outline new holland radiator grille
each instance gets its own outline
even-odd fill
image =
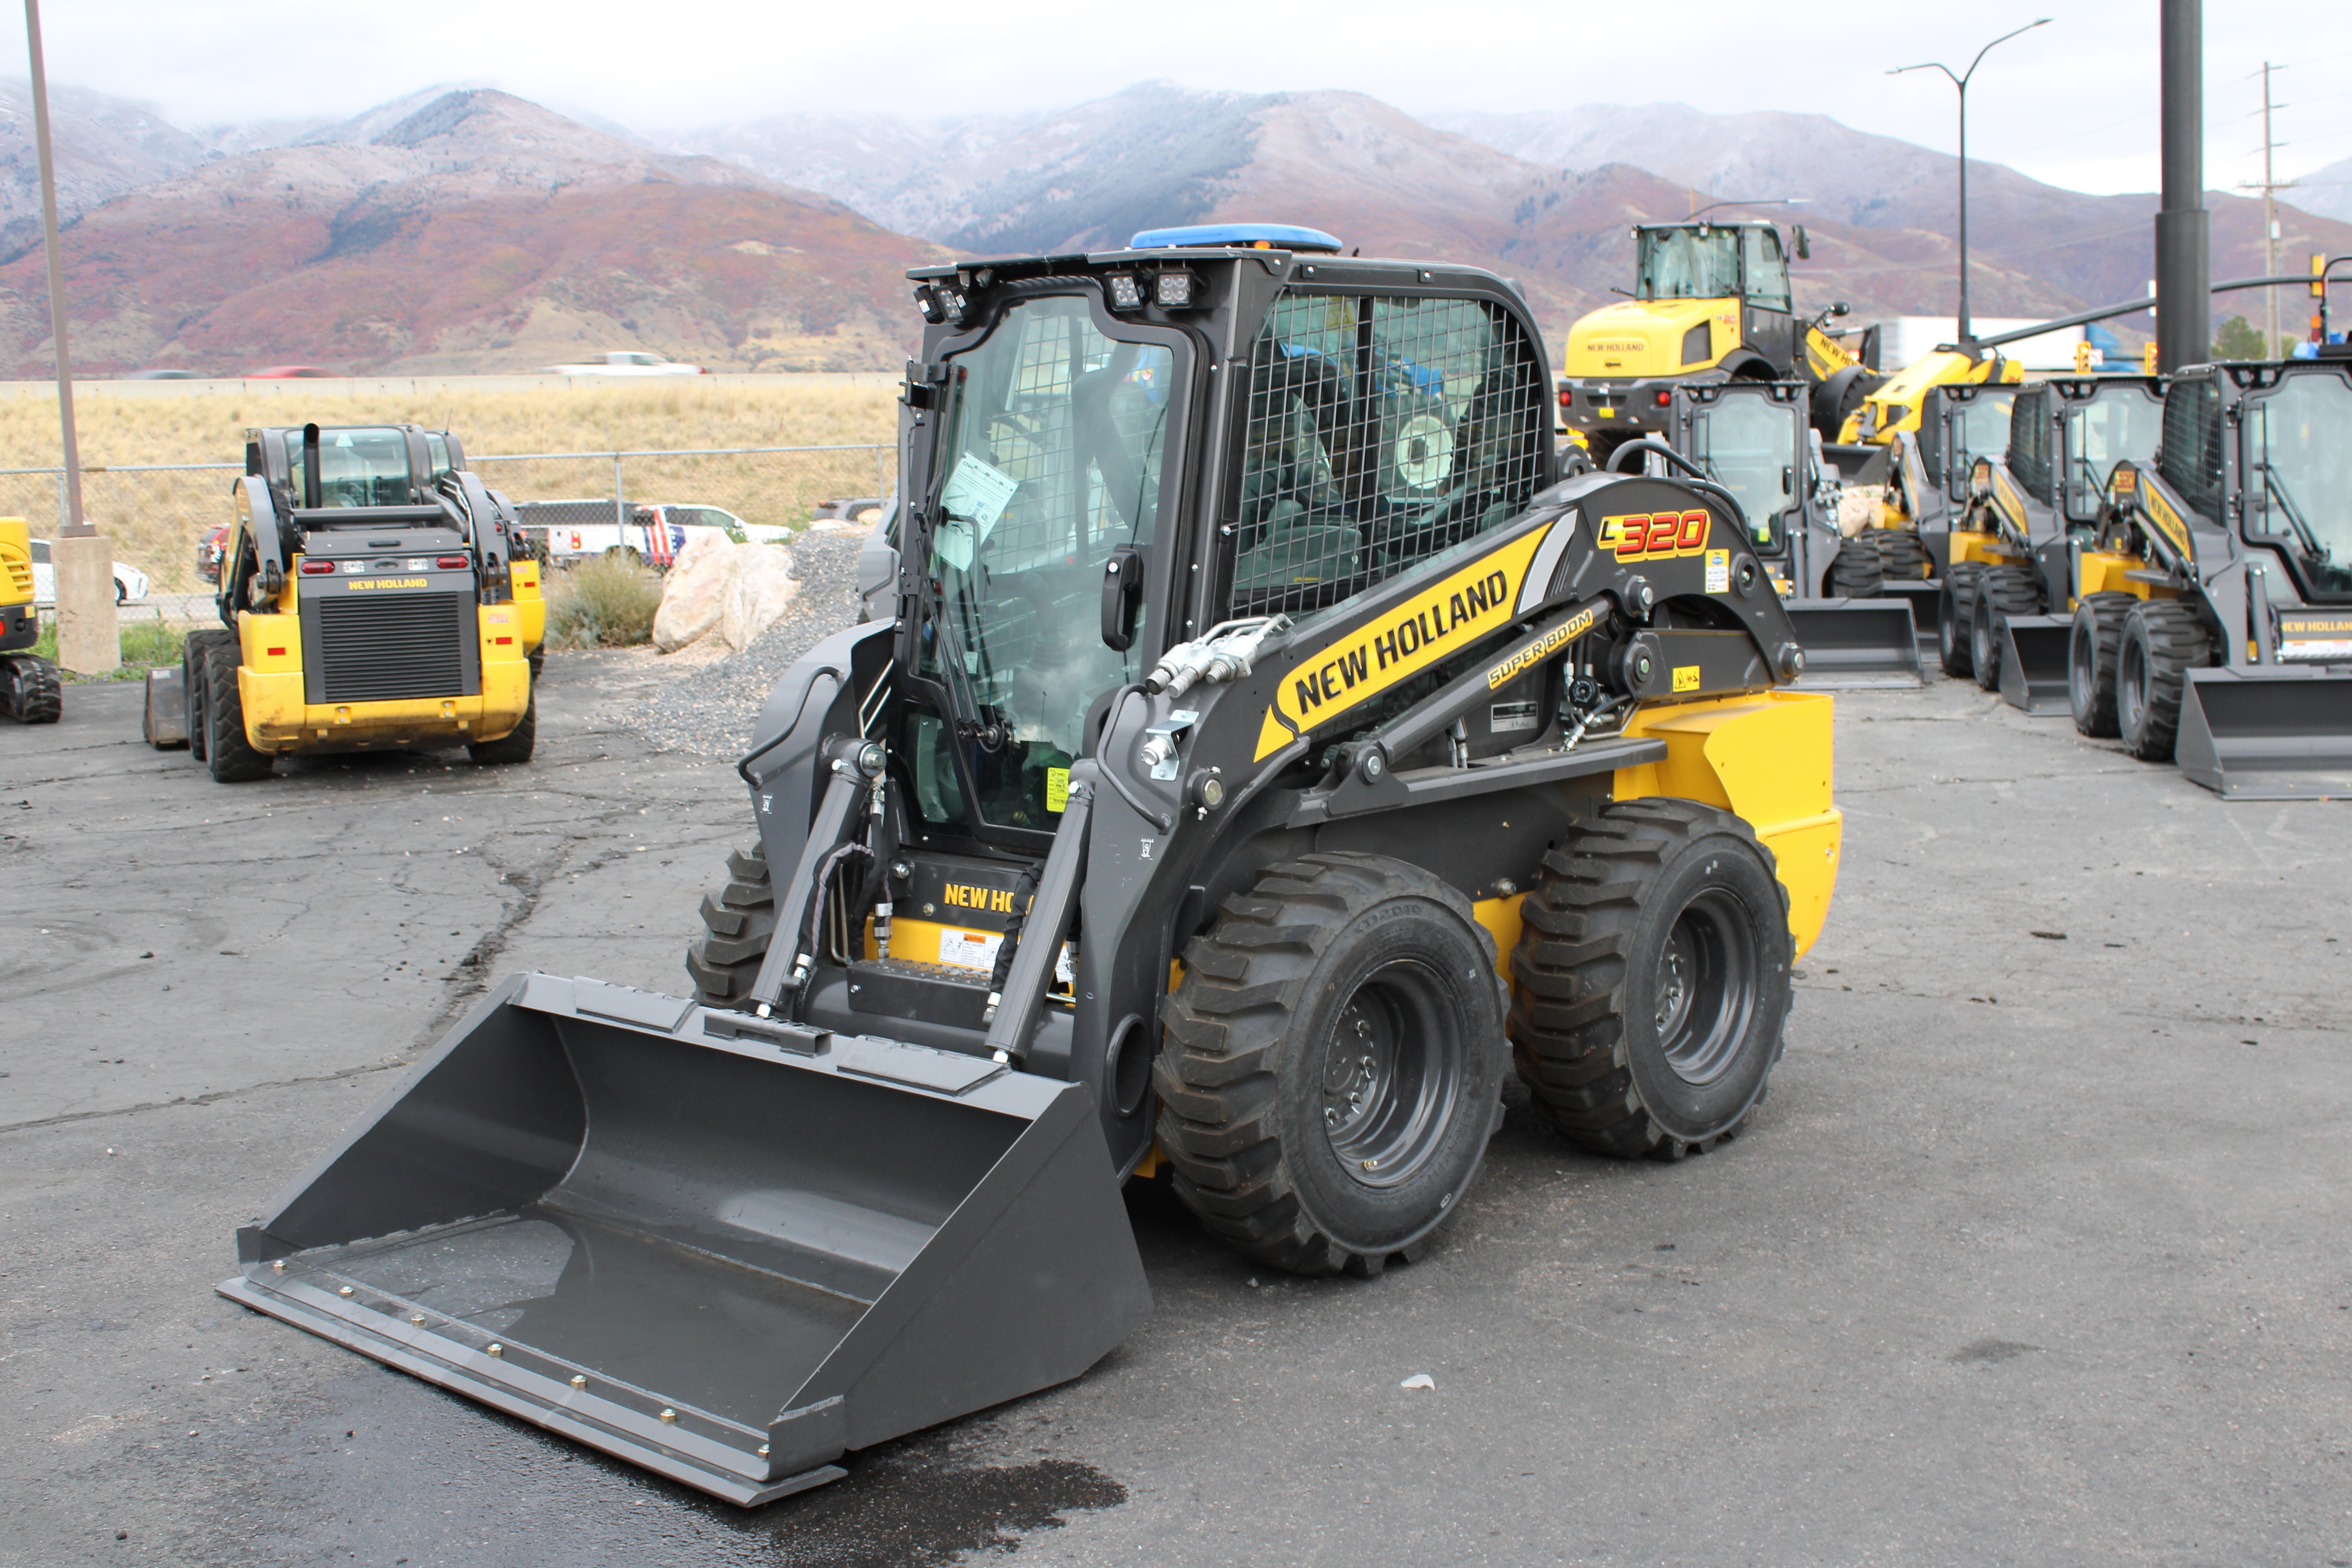
[[[309,607],[320,619],[321,700],[339,703],[465,695],[467,683],[465,645],[467,596],[457,593],[413,593],[316,600]]]

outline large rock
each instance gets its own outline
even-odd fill
[[[797,589],[789,551],[771,544],[734,544],[715,531],[695,529],[671,568],[653,627],[653,640],[658,652],[674,652],[716,632],[723,642],[740,652],[787,610]]]
[[[772,545],[748,544],[730,547],[735,564],[722,598],[719,634],[737,652],[748,647],[788,610],[799,585],[793,574],[790,552]]]
[[[1854,537],[1864,530],[1881,525],[1885,504],[1885,486],[1844,486],[1839,496],[1838,517],[1839,532],[1846,537]]]

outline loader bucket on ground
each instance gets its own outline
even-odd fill
[[[874,1038],[803,1032],[625,987],[533,974],[506,980],[255,1225],[239,1232],[240,1271],[222,1294],[553,1431],[741,1505],[754,1505],[841,1476],[833,1461],[854,1450],[1076,1377],[1143,1321],[1150,1298],[1094,1106],[1083,1089],[972,1057]]]
[[[2195,782],[2232,799],[2352,799],[2352,673],[2267,667],[2256,672],[2209,668],[2189,671],[2174,755],[2183,773]]]
[[[2000,693],[2009,704],[2033,715],[2071,711],[2068,680],[2069,646],[2074,622],[2067,616],[2011,616],[2002,624],[2007,631],[2000,652]]]
[[[1805,656],[1805,670],[1798,684],[1808,689],[1854,689],[1882,687],[1916,687],[1925,682],[1912,609],[1905,597],[1788,601],[1785,605]]]
[[[1902,597],[1910,605],[1915,631],[1923,643],[1932,642],[1937,634],[1941,605],[1941,584],[1933,579],[1916,582],[1889,580],[1884,584],[1884,592],[1888,598]]]

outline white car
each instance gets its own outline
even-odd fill
[[[701,367],[668,360],[658,354],[639,351],[610,351],[582,361],[548,367],[545,374],[563,375],[654,376],[698,375],[709,373]]]
[[[35,601],[37,605],[54,606],[56,600],[56,583],[50,540],[34,540],[30,542],[35,584]],[[150,581],[146,574],[118,560],[111,564],[118,605],[143,601],[150,591]]]

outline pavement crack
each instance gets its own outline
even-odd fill
[[[395,1059],[346,1068],[330,1073],[268,1080],[204,1093],[102,1110],[69,1112],[0,1125],[0,1135],[71,1123],[83,1122],[177,1108],[208,1106],[222,1100],[270,1089],[336,1082],[385,1070],[404,1070],[408,1064]]]

